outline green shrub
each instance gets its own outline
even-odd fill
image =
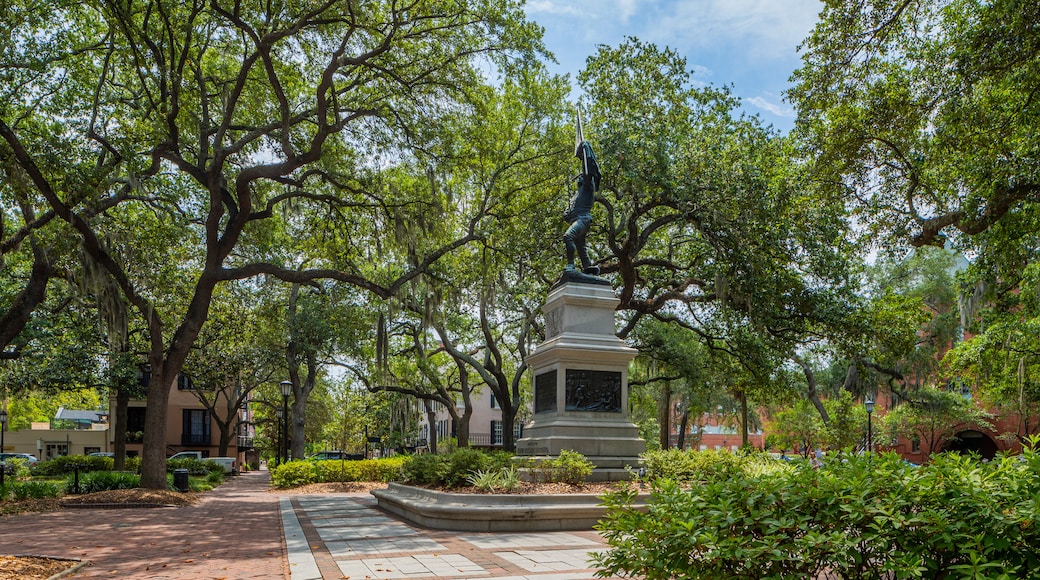
[[[581,454],[571,450],[561,450],[560,456],[542,461],[536,465],[534,472],[541,481],[559,483],[569,483],[575,485],[583,483],[586,477],[591,474],[594,468],[593,464]]]
[[[16,483],[12,486],[13,495],[16,500],[32,499],[55,498],[61,496],[65,489],[64,482],[46,481],[26,481]]]
[[[605,574],[638,576],[649,580],[669,578],[813,578],[824,572],[839,578],[1040,578],[1040,556],[1034,548],[1040,544],[1040,458],[1028,450],[1022,459],[1003,457],[985,464],[957,455],[936,456],[931,464],[913,468],[894,454],[882,456],[843,456],[826,462],[820,470],[803,463],[766,471],[761,457],[743,458],[728,478],[711,478],[688,489],[668,478],[654,479],[647,514],[631,508],[636,490],[618,490],[605,497],[608,513],[598,527],[613,549],[596,557]]]
[[[458,487],[465,485],[470,476],[480,471],[496,470],[508,464],[507,458],[512,455],[500,453],[487,453],[473,448],[459,448],[448,454],[429,454],[415,455],[404,458],[400,468],[400,476],[404,481],[419,485]]]
[[[408,457],[402,466],[401,471],[402,479],[406,482],[418,485],[442,485],[448,468],[447,456],[439,454],[422,454]]]
[[[642,454],[648,480],[664,478],[680,482],[704,482],[728,479],[741,471],[742,456],[723,450],[707,450],[703,451],[672,449],[651,451]]]
[[[125,462],[125,470],[133,472],[140,472],[142,459],[140,456],[135,456],[133,457],[126,457]]]
[[[360,481],[360,468],[355,461],[337,460],[314,461],[315,481],[320,482],[349,482]]]
[[[121,489],[130,489],[140,487],[140,476],[136,474],[127,472],[100,471],[80,474],[78,493],[82,494]],[[70,475],[65,482],[65,489],[75,494],[74,477]]]
[[[166,469],[168,473],[172,473],[176,469],[188,469],[189,475],[196,476],[207,476],[211,473],[216,472],[224,473],[224,467],[216,462],[187,457],[188,458],[181,458],[168,460]]]
[[[314,462],[316,475],[315,480],[319,482],[334,482],[373,481],[386,482],[393,481],[401,478],[402,465],[407,461],[405,456],[363,460],[326,460]]]
[[[289,488],[296,487],[316,482],[316,473],[315,462],[303,460],[298,460],[285,463],[274,468],[271,472],[271,480],[273,485],[280,488]]]
[[[492,492],[500,489],[506,491],[513,491],[519,487],[521,483],[520,470],[515,467],[511,466],[509,467],[478,471],[467,477],[467,482],[471,485],[482,491]]]
[[[100,471],[109,471],[113,469],[114,459],[110,457],[77,455],[57,457],[53,459],[41,462],[31,468],[32,474],[36,476],[62,476],[72,473],[78,468],[81,473]]]
[[[0,486],[0,502],[7,501],[7,498],[11,495],[12,489],[16,482],[12,480],[5,480],[4,484]]]
[[[447,470],[445,474],[443,484],[448,487],[458,487],[464,485],[468,476],[478,471],[486,469],[491,465],[491,458],[485,453],[473,448],[458,448],[447,456]]]
[[[31,469],[27,461],[27,460],[19,458],[10,458],[4,461],[3,469],[4,469],[5,476],[14,480],[28,478],[31,474]]]
[[[381,482],[389,482],[401,479],[402,475],[402,468],[408,456],[396,456],[392,457],[369,460],[359,461],[360,477],[360,481]]]

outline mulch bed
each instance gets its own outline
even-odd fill
[[[77,560],[58,559],[30,556],[0,556],[0,580],[45,580],[55,575],[66,571],[79,564]]]

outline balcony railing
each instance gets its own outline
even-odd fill
[[[238,436],[238,450],[254,449],[254,438],[247,436]]]

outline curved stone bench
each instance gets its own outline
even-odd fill
[[[443,492],[393,483],[386,488],[370,491],[376,498],[379,507],[412,523],[436,529],[472,532],[590,530],[607,513],[598,496],[587,494],[524,495],[516,494],[464,494]],[[637,509],[646,510],[647,495],[641,493],[636,500]]]

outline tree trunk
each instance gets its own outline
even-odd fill
[[[738,391],[738,395],[741,406],[741,417],[742,439],[742,447],[749,447],[748,413],[748,407],[746,394],[742,391]]]
[[[670,440],[671,394],[670,382],[665,382],[657,401],[657,415],[659,426],[659,443],[661,449],[669,449],[671,444]]]
[[[436,413],[433,406],[433,402],[427,399],[423,399],[424,408],[427,416],[427,422],[429,426],[429,429],[427,445],[430,452],[436,454],[438,450],[437,447],[438,439],[436,427]]]
[[[141,471],[141,487],[148,489],[167,489],[166,456],[167,415],[170,389],[176,374],[170,377],[165,373],[161,362],[157,361],[153,365],[146,402],[143,449]]]
[[[516,420],[517,410],[514,404],[502,405],[503,441],[503,450],[510,452],[515,452],[516,448],[516,443],[514,433],[514,425]]]
[[[680,425],[678,434],[677,449],[686,449],[686,434],[688,429],[689,417],[689,410],[685,408],[680,417]]]
[[[227,422],[221,421],[217,421],[218,435],[218,457],[227,457],[230,441],[234,433]]]
[[[121,471],[125,470],[126,453],[126,442],[128,423],[128,406],[130,398],[129,390],[125,388],[116,389],[115,409],[113,425],[111,427],[114,434],[114,471]]]
[[[819,413],[825,425],[829,425],[830,420],[827,412],[818,394],[815,376],[809,363],[798,357],[794,357],[795,362],[801,366],[807,381],[808,387],[807,396]]]

